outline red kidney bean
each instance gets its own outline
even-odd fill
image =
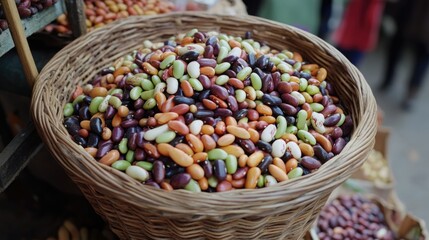
[[[341,138],[337,138],[334,143],[332,149],[332,153],[336,154],[335,155],[340,153],[342,151],[346,144],[346,140],[345,142],[344,138],[340,137]]]
[[[143,118],[145,114],[145,113],[144,109],[137,109],[134,114],[134,119],[139,120]]]
[[[281,99],[285,102],[284,103],[292,105],[294,107],[298,107],[299,104],[298,99],[297,99],[290,94],[289,93],[285,93],[281,95]]]
[[[219,180],[217,181],[222,181],[226,179],[227,174],[226,165],[225,167],[225,162],[222,160],[214,160],[213,166],[213,170],[214,176]]]
[[[230,109],[223,108],[219,108],[215,110],[214,111],[214,117],[221,117],[223,118],[228,116],[232,116],[233,113],[232,112]]]
[[[138,121],[135,119],[127,119],[129,120],[125,120],[121,122],[121,127],[125,128],[129,128],[134,127],[138,125]]]
[[[158,160],[156,160],[153,164],[152,175],[153,173],[153,178],[155,182],[160,183],[164,180],[165,176],[165,167],[163,162]]]
[[[292,92],[292,88],[288,82],[280,82],[279,84],[278,82],[277,91],[281,94],[290,93]]]
[[[344,136],[348,136],[351,132],[353,128],[353,122],[349,114],[348,116],[346,116],[345,120],[342,126],[341,127],[342,131],[343,129],[343,134]]]
[[[317,169],[321,166],[321,162],[318,160],[314,158],[307,156],[303,156],[300,163],[306,168],[311,171],[312,170]]]
[[[271,163],[272,165],[273,159],[271,155],[268,155],[264,156],[264,157],[261,162],[258,166],[258,168],[262,169],[261,170],[262,175],[263,174],[267,173],[268,169],[268,167]]]
[[[102,131],[102,122],[100,118],[92,118],[90,121],[90,130],[94,133],[98,135],[101,135]]]
[[[111,142],[106,141],[105,143],[100,145],[100,143],[95,157],[98,158],[100,158],[107,154],[107,152],[109,152],[113,147],[113,143]]]
[[[147,180],[149,181],[146,181],[144,185],[146,185],[154,187],[158,189],[161,189],[160,185],[157,183],[153,181]]]
[[[224,73],[230,78],[236,78],[237,74],[237,73],[230,69],[229,69]]]
[[[180,174],[172,175],[170,180],[170,184],[174,189],[178,189],[183,188],[190,182],[191,178],[191,176],[187,173],[178,173]]]
[[[246,140],[240,139],[235,140],[237,141],[237,142],[247,154],[250,154],[256,151],[256,148],[253,142],[249,139]]]
[[[337,107],[336,105],[332,104],[328,104],[320,113],[324,115],[325,119],[326,118],[336,111]]]
[[[268,92],[269,85],[272,84],[269,82],[272,82],[272,76],[269,74],[265,75],[262,79],[262,86],[261,91],[265,93],[266,92]]]
[[[333,114],[326,118],[324,122],[324,125],[329,127],[334,126],[339,122],[341,118],[341,114],[337,113],[335,114]]]
[[[135,149],[134,156],[135,160],[140,161],[141,161],[145,160],[146,156],[146,154],[144,150],[141,148],[139,147]]]
[[[239,103],[238,107],[240,108],[238,109],[247,109],[249,105],[248,106],[248,102],[244,101],[244,102]]]
[[[237,170],[232,176],[233,179],[235,180],[244,179],[244,178],[246,175],[249,168],[247,166],[242,168],[237,169]]]
[[[144,104],[144,100],[140,98],[136,99],[138,100],[135,100],[133,104],[134,108],[134,109],[138,110],[136,109],[140,109],[142,108]]]
[[[208,160],[206,160],[200,163],[200,164],[203,168],[204,172],[204,176],[207,178],[211,177],[213,174],[213,168],[211,162]]]
[[[217,85],[213,85],[210,89],[212,94],[218,97],[222,100],[227,100],[228,95],[228,91],[223,87]]]
[[[238,104],[235,97],[230,95],[230,96],[227,97],[228,107],[229,105],[230,110],[234,112],[238,111]]]
[[[134,133],[132,134],[131,134],[127,142],[127,144],[128,148],[134,151],[137,147],[136,141],[137,139],[137,134],[139,133]]]
[[[236,60],[237,62],[238,56],[232,55],[230,55],[226,57],[221,61],[223,62],[227,62],[232,64],[232,62],[233,64]]]
[[[339,127],[334,127],[333,131],[330,134],[330,136],[334,139],[336,139],[343,136],[343,132],[341,128]]]
[[[118,126],[119,127],[114,127],[112,133],[111,140],[116,143],[120,142],[124,136],[125,131],[124,130],[123,128]]]
[[[229,182],[225,180],[224,180],[219,183],[218,184],[216,187],[216,191],[219,192],[223,192],[232,190],[232,184]]]
[[[112,119],[116,113],[117,112],[115,108],[109,105],[106,110],[105,115],[104,113],[104,117],[107,121],[107,119]]]

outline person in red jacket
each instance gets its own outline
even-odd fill
[[[380,26],[381,18],[385,3],[385,0],[351,0],[346,7],[341,23],[333,35],[333,39],[336,45],[337,49],[341,51],[354,65],[358,65],[364,56],[364,54],[372,50],[376,46],[378,39],[378,34]]]
[[[414,59],[414,66],[409,79],[405,97],[402,101],[402,107],[405,111],[411,109],[412,103],[416,97],[419,90],[424,80],[424,77],[429,64],[429,1],[425,0],[414,0],[410,1],[402,0],[397,3],[397,10],[394,16],[397,26],[397,30],[391,41],[390,47],[388,51],[388,59],[387,66],[385,69],[383,80],[378,90],[385,91],[393,85],[397,64],[400,62],[404,47],[407,43],[411,45]]]

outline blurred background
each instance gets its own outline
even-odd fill
[[[384,155],[393,173],[394,189],[407,210],[429,223],[429,209],[427,205],[429,198],[429,126],[425,125],[429,118],[429,92],[427,68],[429,61],[429,1],[425,0],[274,0],[243,0],[249,14],[292,25],[314,34],[335,46],[362,72],[370,86],[379,106],[379,124],[389,135],[383,141],[386,147]],[[78,191],[55,161],[51,158],[46,149],[42,149],[30,163],[0,197],[0,232],[20,232],[16,236],[31,238],[35,236],[45,238],[65,224],[64,219],[71,219],[89,228],[95,238],[113,238],[112,234],[106,229],[102,221],[93,211],[86,201],[79,196]],[[30,101],[30,91],[25,82],[16,52],[12,51],[0,57],[0,151],[25,127],[30,118],[28,112]],[[29,42],[40,69],[62,46],[54,41],[47,43],[35,38]],[[51,226],[41,231],[40,228],[47,225]],[[32,226],[23,231],[23,226]],[[10,222],[19,223],[11,226]]]

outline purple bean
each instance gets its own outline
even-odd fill
[[[219,180],[217,181],[222,181],[226,179],[227,173],[227,171],[225,163],[223,160],[214,160],[213,166],[213,170],[214,176]]]
[[[106,110],[105,115],[104,113],[104,117],[107,121],[107,119],[112,119],[116,113],[117,112],[115,108],[109,105]]]
[[[171,176],[170,183],[173,188],[176,189],[184,188],[190,181],[191,180],[191,176],[187,173],[181,173]]]
[[[153,178],[155,182],[160,183],[164,180],[165,176],[165,167],[163,162],[158,160],[156,160],[153,164],[152,175],[153,173]]]
[[[113,147],[113,143],[109,142],[104,143],[106,144],[101,144],[101,147],[99,143],[99,146],[95,157],[98,158],[100,158],[107,154],[107,152],[109,152]]]
[[[144,150],[145,149],[143,149],[139,147],[135,149],[134,156],[135,160],[140,161],[141,161],[145,160],[146,156],[146,154]]]
[[[211,177],[213,174],[213,168],[211,162],[208,160],[206,160],[199,164],[203,167],[204,172],[204,176],[207,178]]]
[[[344,138],[340,137],[341,138],[337,138],[334,143],[332,149],[332,153],[336,154],[335,155],[340,153],[342,151],[346,144],[346,140],[345,142]]]
[[[133,150],[134,151],[137,147],[137,146],[136,142],[138,133],[133,133],[133,135],[132,133],[128,139],[127,145],[129,149]]]
[[[335,114],[333,114],[326,118],[324,122],[324,125],[328,127],[334,126],[339,122],[341,118],[341,114],[337,113]]]
[[[293,97],[292,95],[288,93],[285,93],[281,95],[281,100],[282,98],[283,102],[291,105],[295,107],[298,107],[299,103],[297,98]]]
[[[249,168],[247,166],[242,168],[237,169],[237,170],[232,176],[234,180],[238,180],[244,178],[246,175]]]
[[[129,119],[121,122],[121,127],[125,128],[129,128],[134,127],[138,125],[138,121],[134,119]]]
[[[111,140],[115,143],[119,143],[122,139],[124,136],[125,131],[124,130],[122,127],[118,126],[119,127],[114,127],[112,133]]]
[[[307,156],[303,156],[301,160],[301,163],[303,166],[311,171],[312,170],[317,169],[321,166],[321,162],[318,160],[314,158]]]
[[[218,97],[222,100],[227,100],[227,99],[229,95],[227,90],[223,87],[217,85],[213,85],[210,89],[212,94]]]
[[[208,66],[214,68],[216,67],[217,63],[215,59],[207,58],[201,58],[196,61],[200,64],[200,67],[203,67]]]
[[[234,112],[238,111],[238,103],[235,97],[230,95],[227,99],[228,105],[231,111]]]
[[[232,112],[230,109],[222,108],[217,108],[214,112],[214,117],[220,117],[224,118],[228,116],[232,116],[233,113]]]

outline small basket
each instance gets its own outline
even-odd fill
[[[213,15],[205,13],[175,13],[160,16],[146,17],[133,17],[115,22],[77,39],[54,56],[41,72],[35,85],[32,100],[32,113],[39,132],[44,142],[55,157],[65,169],[70,178],[76,183],[97,212],[107,221],[110,227],[121,239],[166,238],[189,239],[201,238],[214,239],[301,239],[309,229],[332,191],[362,165],[373,146],[376,132],[376,103],[370,88],[362,75],[348,60],[329,44],[311,34],[286,25],[256,17]],[[352,116],[355,127],[350,141],[339,155],[330,160],[314,173],[269,187],[252,190],[237,190],[220,193],[194,193],[183,190],[168,192],[143,185],[121,172],[97,162],[78,145],[73,142],[63,124],[63,107],[68,101],[76,86],[90,81],[97,72],[125,54],[142,46],[143,40],[164,41],[179,32],[186,32],[193,28],[205,31],[217,31],[244,37],[245,31],[251,31],[254,39],[267,43],[271,48],[282,49],[287,48],[301,53],[308,62],[317,63],[328,70],[328,78],[333,84],[348,113]]]

